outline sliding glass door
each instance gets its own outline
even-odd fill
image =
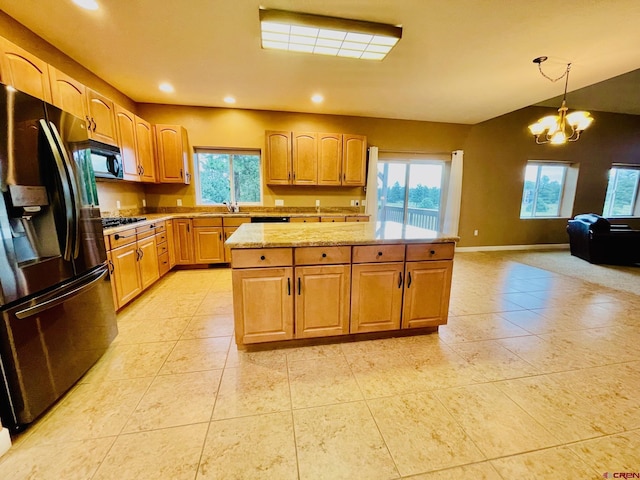
[[[391,222],[434,230],[440,230],[440,212],[443,172],[444,162],[405,160],[381,160],[378,164],[378,208],[377,217],[380,222]]]

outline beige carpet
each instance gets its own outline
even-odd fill
[[[595,265],[576,257],[572,256],[568,250],[544,250],[540,251],[514,251],[484,252],[490,255],[494,255],[502,259],[506,259],[547,270],[552,272],[577,278],[585,281],[595,283],[610,288],[640,295],[640,266],[629,266]]]

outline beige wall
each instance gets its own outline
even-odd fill
[[[309,131],[363,134],[367,136],[368,144],[378,146],[381,150],[404,151],[417,151],[431,153],[449,152],[461,148],[471,127],[463,125],[342,116],[215,108],[140,104],[138,108],[139,114],[152,123],[180,124],[186,127],[191,145],[195,147],[226,147],[256,149],[264,149],[265,130]],[[275,206],[275,199],[282,199],[285,206],[315,206],[315,200],[320,200],[321,207],[337,207],[350,206],[350,200],[363,200],[366,196],[363,188],[263,186],[263,202],[265,206]],[[184,207],[195,205],[195,189],[193,185],[187,187],[158,185],[146,187],[148,206],[176,206],[176,200],[181,199]]]

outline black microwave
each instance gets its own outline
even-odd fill
[[[119,179],[123,179],[123,174],[121,153],[119,148],[114,146],[104,144],[91,140],[89,144],[91,155],[91,159],[94,172],[96,178]]]

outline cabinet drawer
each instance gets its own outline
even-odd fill
[[[136,232],[138,236],[138,239],[146,238],[159,232],[164,232],[166,229],[164,220],[161,222],[156,222],[142,226],[136,228]]]
[[[308,247],[296,248],[294,251],[295,265],[314,265],[331,264],[350,263],[351,259],[351,246],[339,246],[337,247]]]
[[[109,241],[111,249],[114,249],[118,247],[132,243],[136,241],[136,228],[122,231],[109,235]]]
[[[431,244],[411,244],[407,245],[406,260],[409,261],[420,261],[453,259],[454,255],[454,243],[433,243]]]
[[[322,216],[320,219],[321,222],[345,222],[345,217],[343,216]]]
[[[163,232],[156,234],[156,243],[158,244],[165,243],[167,240],[167,236],[166,232]]]
[[[320,217],[314,216],[310,217],[291,217],[290,220],[291,223],[315,223],[320,222]]]
[[[218,217],[208,217],[206,218],[194,218],[192,221],[194,228],[199,227],[222,227],[222,218]]]
[[[158,260],[159,273],[161,277],[162,276],[167,273],[170,269],[170,262],[168,253],[164,253],[161,255],[159,255]]]
[[[288,266],[292,265],[293,255],[292,248],[265,248],[263,249],[234,249],[232,256],[232,268],[239,268],[266,267],[284,266]]]
[[[368,263],[404,261],[405,247],[404,245],[369,245],[367,246],[353,246],[353,263]]]
[[[368,222],[369,220],[369,216],[347,216],[346,218],[346,222]]]
[[[157,252],[158,256],[159,256],[165,253],[168,253],[168,247],[166,243],[167,242],[160,244],[157,245]]]
[[[248,217],[225,217],[221,220],[223,220],[223,226],[226,227],[237,227],[243,224],[244,223],[250,223],[251,219]]]

